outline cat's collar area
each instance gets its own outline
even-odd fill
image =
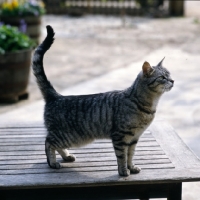
[[[146,106],[142,106],[137,100],[133,99],[132,100],[140,111],[150,115],[154,115],[156,112],[156,110],[151,111],[150,109],[146,108],[144,107]]]

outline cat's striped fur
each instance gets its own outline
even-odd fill
[[[45,147],[48,163],[51,168],[59,168],[63,167],[62,163],[56,162],[55,150],[59,153],[65,161],[75,161],[75,157],[69,153],[67,149],[74,146],[80,146],[91,142],[95,139],[104,138],[111,138],[117,159],[119,175],[127,176],[131,173],[138,173],[140,168],[132,164],[132,160],[135,148],[139,138],[144,131],[151,123],[155,114],[158,101],[161,95],[166,91],[170,90],[173,86],[174,81],[170,78],[170,74],[166,69],[162,67],[162,61],[155,67],[151,67],[148,62],[144,63],[141,71],[132,85],[127,89],[120,91],[114,91],[103,93],[89,95],[67,96],[63,96],[57,93],[46,77],[43,67],[43,57],[45,53],[50,47],[54,40],[54,30],[49,26],[47,26],[47,37],[39,47],[35,50],[33,61],[33,71],[37,79],[38,84],[46,103],[45,106],[44,119],[48,134],[46,138]]]

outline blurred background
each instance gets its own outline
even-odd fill
[[[130,86],[141,69],[143,62],[148,61],[153,67],[165,56],[164,66],[170,71],[175,83],[174,88],[161,99],[158,108],[156,118],[161,118],[169,122],[184,141],[194,152],[198,156],[200,156],[200,76],[199,68],[200,62],[200,1],[140,0],[68,0],[20,1],[14,0],[8,1],[0,0],[1,7],[0,18],[0,66],[0,119],[2,123],[8,123],[13,120],[18,121],[42,120],[43,100],[30,69],[31,56],[27,51],[37,46],[44,38],[46,34],[46,25],[50,25],[54,28],[56,41],[44,57],[44,65],[47,76],[58,92],[65,94],[84,94],[102,92],[110,90],[123,89]],[[185,184],[184,189],[183,200],[199,199],[199,184],[189,185]],[[21,51],[27,52],[24,56],[15,55],[11,60],[16,60],[15,67],[11,66],[11,72],[4,71],[3,66],[7,66],[8,54]],[[7,24],[19,28],[21,32],[33,39],[30,41],[9,28],[11,37],[6,44],[4,35],[9,31],[3,27]],[[12,75],[17,71],[16,82],[8,83],[9,79],[8,74]],[[15,68],[21,63],[27,63],[25,68]],[[18,45],[12,45],[15,41],[20,41]],[[25,56],[29,60],[22,60]],[[16,86],[22,86],[18,90]]]

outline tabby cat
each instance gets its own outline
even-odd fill
[[[137,142],[139,138],[144,131],[151,123],[155,115],[158,102],[161,96],[165,91],[169,91],[173,86],[174,81],[170,78],[170,74],[168,70],[162,67],[162,61],[155,67],[151,67],[147,61],[143,63],[142,70],[138,75],[134,83],[127,89],[120,91],[114,91],[103,93],[87,95],[67,96],[63,96],[57,93],[46,77],[43,66],[43,57],[45,53],[50,47],[54,40],[54,31],[51,26],[47,26],[47,36],[41,45],[35,50],[32,67],[45,102],[44,121],[48,133],[45,142],[45,150],[49,167],[58,169],[65,166],[62,163],[56,162],[55,150],[61,155],[64,161],[71,162],[75,161],[75,156],[69,153],[67,149],[71,147],[77,147],[91,142],[96,139],[107,138],[111,139],[117,159],[118,169],[119,175],[123,176],[127,176],[131,173],[140,173],[140,168],[132,164],[132,160]]]

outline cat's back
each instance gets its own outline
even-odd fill
[[[45,107],[45,112],[52,111],[63,111],[63,112],[76,110],[79,111],[85,112],[89,109],[96,107],[101,107],[109,109],[110,108],[115,107],[115,104],[119,104],[120,99],[124,98],[123,97],[123,95],[122,91],[113,91],[109,92],[102,93],[83,95],[79,95],[63,96],[61,95],[51,101],[47,101]]]

